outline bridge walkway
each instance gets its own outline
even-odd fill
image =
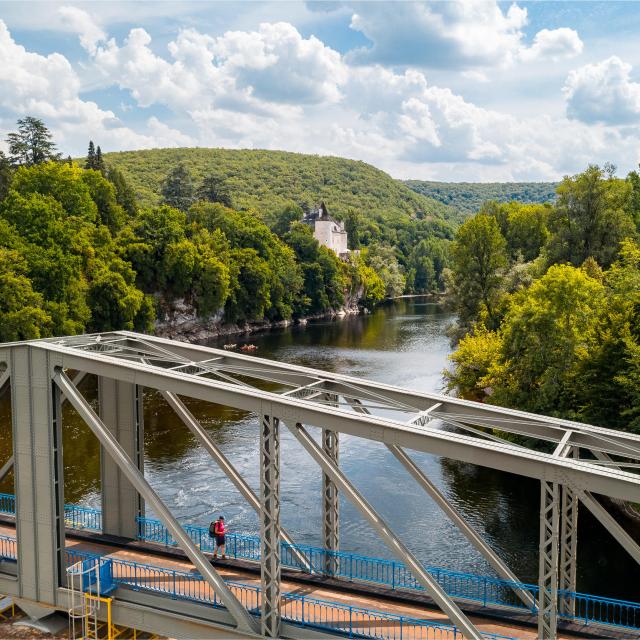
[[[332,586],[287,578],[283,578],[282,585],[283,597],[282,601],[283,615],[293,618],[300,618],[301,601],[290,598],[292,594],[335,603],[355,610],[354,630],[360,628],[365,633],[368,626],[380,627],[380,619],[370,620],[366,614],[359,612],[369,610],[446,625],[451,624],[444,614],[422,603],[402,602],[395,598],[387,598],[382,595],[366,595],[367,588],[354,591],[332,588]],[[138,543],[132,543],[126,547],[96,541],[93,534],[77,536],[66,534],[66,550],[93,554],[136,564],[136,581],[152,590],[184,592],[193,585],[186,575],[197,573],[191,563],[164,552],[160,546],[157,552],[140,549]],[[469,615],[470,619],[483,633],[525,640],[534,640],[537,636],[534,617],[531,625],[516,624],[479,615]],[[231,560],[218,560],[215,565],[225,580],[255,587],[260,587],[260,576],[256,572],[242,567],[244,563]],[[248,608],[259,607],[257,591],[234,590]],[[424,634],[418,633],[413,628],[411,637],[418,640],[435,637],[431,628],[425,627]],[[16,529],[10,524],[0,524],[0,535],[14,537]],[[127,565],[117,563],[114,567],[114,577],[122,577],[122,572],[128,570]],[[198,586],[200,596],[206,599],[210,587],[205,582]],[[306,616],[323,617],[323,612],[307,606]],[[157,567],[178,572],[177,577],[164,572],[153,572],[148,566]],[[436,635],[443,640],[455,637],[444,630]],[[559,640],[577,637],[574,632],[558,635]],[[389,629],[390,636],[402,637]],[[395,625],[396,621],[388,620],[387,625]],[[327,621],[318,619],[325,627]]]

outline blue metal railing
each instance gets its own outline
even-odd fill
[[[100,510],[80,506],[72,504],[64,504],[65,523],[67,527],[75,529],[86,529],[98,531],[102,530],[102,518]],[[11,494],[0,493],[0,514],[15,515],[15,496]]]
[[[452,625],[417,619],[380,611],[350,606],[292,593],[283,593],[281,597],[283,619],[296,625],[334,631],[352,638],[376,638],[384,640],[411,640],[416,639],[439,640],[462,639],[461,633]],[[122,585],[134,590],[163,594],[172,598],[207,604],[219,608],[225,607],[220,599],[199,574],[129,561],[111,558],[112,581],[117,585]],[[256,616],[260,616],[261,588],[233,581],[224,581],[244,606]],[[101,563],[101,556],[69,549],[66,551],[68,564],[90,559]],[[512,640],[506,636],[483,633],[485,640]]]
[[[304,554],[314,571],[321,574],[325,573],[325,567],[330,564],[334,570],[332,575],[346,580],[384,585],[395,590],[424,590],[402,562],[364,556],[347,552],[332,552],[321,548],[305,545],[291,545],[281,543],[281,559],[283,566],[297,569],[301,568],[294,551]],[[516,594],[515,590],[527,591],[537,603],[538,589],[537,585],[507,581],[492,577],[448,570],[440,567],[425,567],[448,595],[486,606],[510,607],[528,610]],[[559,613],[561,618],[586,624],[595,623],[612,625],[640,630],[640,604],[628,601],[572,592],[559,592],[559,599],[572,606],[576,614]],[[238,534],[227,534],[226,554],[231,558],[255,561],[260,561],[260,537]],[[65,508],[65,519],[68,527],[101,531],[101,514],[99,510],[67,504]],[[138,517],[138,539],[168,546],[177,545],[161,521],[143,517]],[[206,527],[182,525],[194,543],[204,552],[213,552],[213,542]],[[9,494],[0,494],[0,512],[11,514],[15,513],[15,497]],[[568,611],[572,608],[567,606],[563,611]]]

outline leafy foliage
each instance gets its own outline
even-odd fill
[[[451,359],[455,367],[446,373],[450,386],[466,397],[621,429],[640,430],[640,247],[637,242],[635,189],[637,173],[633,172],[625,179],[614,178],[612,170],[592,166],[580,175],[565,178],[558,188],[558,201],[553,205],[489,204],[459,229],[453,249],[453,279],[456,284],[456,300],[466,332]],[[492,298],[491,305],[483,299],[481,271],[470,268],[482,261],[495,267],[489,279]]]

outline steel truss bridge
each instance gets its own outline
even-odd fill
[[[177,637],[193,636],[194,621],[207,622],[212,637],[328,637],[321,631],[300,630],[283,612],[282,568],[293,563],[303,572],[339,577],[339,495],[350,501],[379,535],[418,587],[424,590],[465,638],[479,640],[484,636],[428,568],[424,567],[339,467],[340,433],[375,441],[388,448],[419,485],[438,504],[527,609],[537,613],[539,639],[557,638],[558,618],[575,615],[575,596],[578,502],[582,502],[636,562],[640,562],[640,548],[594,495],[640,503],[640,436],[439,395],[418,392],[342,375],[129,332],[115,332],[0,345],[0,388],[11,388],[13,455],[0,471],[0,479],[14,468],[17,575],[0,572],[0,592],[14,596],[28,608],[50,611],[69,608],[69,593],[63,582],[70,552],[65,547],[65,515],[61,428],[62,402],[69,402],[101,443],[102,531],[106,536],[137,539],[145,504],[152,508],[165,532],[191,561],[219,607],[204,614],[189,607],[161,611],[144,602],[119,613],[131,623],[161,617]],[[187,528],[182,527],[143,476],[143,391],[144,387],[158,391],[255,510],[260,518],[260,588],[252,604],[212,565]],[[528,589],[413,461],[410,451],[419,451],[536,479],[540,482],[539,579],[537,590]],[[280,464],[296,464],[293,460],[280,460],[280,429],[286,428],[323,471],[323,565],[319,570],[307,547],[297,546],[280,522]],[[194,398],[257,414],[260,427],[260,489],[257,496],[180,398]],[[77,388],[86,375],[97,376],[100,409],[96,412]],[[310,428],[321,428],[319,444]]]

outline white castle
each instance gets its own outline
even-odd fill
[[[313,227],[314,231],[314,236],[319,243],[333,251],[341,258],[346,258],[350,252],[348,248],[348,235],[342,222],[334,220],[329,214],[323,201],[318,208],[312,210],[304,215],[303,222]]]

